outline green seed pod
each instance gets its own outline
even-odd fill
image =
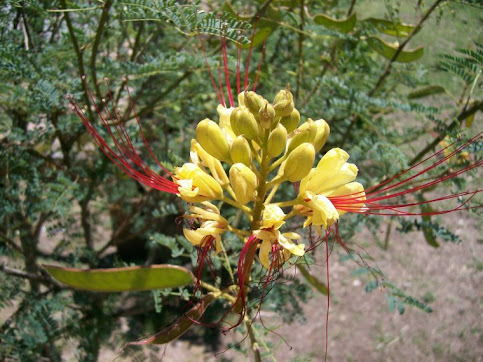
[[[321,119],[314,122],[316,124],[317,128],[317,132],[315,137],[313,143],[316,153],[320,151],[325,144],[327,140],[330,133],[330,128],[326,121],[322,119]]]
[[[297,109],[294,108],[292,112],[289,116],[282,117],[280,121],[280,122],[286,129],[289,134],[295,130],[299,124],[300,122],[300,114]]]
[[[236,136],[243,135],[250,140],[258,138],[258,125],[256,120],[253,114],[245,107],[239,107],[234,109],[231,115],[230,120],[231,127]]]
[[[293,96],[291,92],[287,89],[278,92],[273,101],[275,111],[277,116],[282,117],[289,116],[292,112],[294,108]]]
[[[276,128],[270,133],[268,140],[267,150],[270,157],[276,157],[282,153],[285,149],[287,144],[287,131],[283,125],[278,124]]]
[[[230,152],[230,148],[226,139],[221,129],[218,124],[208,119],[203,119],[198,125],[196,129],[196,137],[199,143],[203,148],[207,152],[212,156],[219,160],[224,162],[231,163]]]
[[[252,165],[251,164],[252,158],[250,147],[248,142],[243,135],[239,135],[233,142],[231,146],[230,152],[231,158],[234,163],[242,163],[248,166]]]
[[[313,163],[315,158],[315,150],[314,146],[310,143],[302,143],[289,155],[287,159],[284,163],[283,170],[283,177],[291,182],[299,181],[303,178],[309,173],[312,168]]]
[[[252,91],[248,91],[250,92],[245,92],[245,105],[253,115],[258,115],[258,113],[263,104],[263,97],[262,97],[254,92]]]
[[[259,123],[263,129],[271,129],[275,121],[275,111],[272,105],[267,102],[269,101],[264,100],[263,104],[259,111],[258,116]]]
[[[313,143],[317,133],[317,127],[314,121],[309,118],[308,120],[295,130],[290,142],[288,149],[288,153],[292,152],[296,147],[305,142]]]
[[[257,186],[257,178],[253,171],[242,163],[236,163],[231,166],[229,173],[230,184],[235,194],[236,198],[239,203],[243,205],[255,199],[255,193]]]

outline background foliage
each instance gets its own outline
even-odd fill
[[[181,236],[175,220],[185,210],[175,197],[146,189],[121,173],[90,141],[81,122],[68,106],[64,95],[71,92],[80,103],[88,103],[80,75],[86,75],[89,86],[99,101],[108,95],[103,79],[108,76],[116,106],[127,120],[131,118],[122,77],[127,74],[135,105],[153,151],[167,165],[179,165],[188,158],[189,144],[199,119],[216,117],[216,96],[210,83],[197,34],[202,32],[210,65],[215,69],[218,63],[220,13],[231,28],[243,28],[248,38],[257,13],[261,14],[255,45],[268,36],[258,89],[268,100],[289,82],[302,117],[325,118],[332,130],[326,149],[336,146],[346,149],[361,170],[361,182],[368,186],[415,163],[439,145],[440,141],[466,128],[475,133],[475,114],[482,109],[481,80],[483,49],[478,40],[460,39],[459,48],[442,56],[440,61],[425,55],[437,34],[418,35],[418,27],[402,25],[411,22],[414,26],[455,11],[467,11],[458,3],[439,1],[414,4],[414,17],[408,20],[400,17],[400,3],[388,1],[278,1],[191,2],[134,0],[95,2],[37,1],[7,1],[0,8],[0,172],[2,178],[0,216],[0,307],[11,311],[0,327],[0,358],[31,360],[59,360],[66,349],[73,349],[78,360],[97,360],[101,345],[119,346],[172,322],[188,307],[178,300],[190,299],[189,289],[104,295],[69,290],[54,282],[40,265],[56,263],[73,266],[104,267],[168,263],[188,266],[197,262],[192,247]],[[267,304],[277,311],[284,310],[284,320],[294,320],[294,311],[310,297],[310,282],[297,280],[273,288]],[[380,244],[387,249],[391,227],[405,233],[420,229],[431,246],[443,241],[457,242],[459,238],[437,220],[416,218],[402,222],[394,220]],[[386,281],[389,307],[404,312],[404,303],[429,308]],[[374,232],[382,222],[375,218],[347,217],[341,232],[347,243],[363,223]],[[215,350],[219,336],[215,330],[207,329],[186,335],[195,343],[209,343]],[[225,36],[239,42],[238,32],[229,29]],[[465,180],[461,179],[451,190],[465,189]],[[370,14],[376,2],[384,14]],[[133,123],[130,132],[143,148]],[[253,64],[257,64],[261,47],[254,50]],[[91,118],[97,117],[89,107],[85,109]],[[371,280],[366,290],[378,287]],[[216,319],[216,307],[209,310]],[[230,60],[235,61],[234,45]]]

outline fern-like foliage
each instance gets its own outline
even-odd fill
[[[158,1],[144,0],[119,1],[118,5],[122,7],[122,18],[126,21],[155,21],[166,22],[170,24],[181,33],[188,36],[195,36],[199,34],[208,34],[222,36],[234,42],[245,44],[250,41],[240,33],[249,28],[249,24],[231,17],[226,14],[222,16],[214,13],[207,13],[199,9],[195,3],[188,5],[181,5],[177,2],[173,0]]]
[[[483,45],[480,43],[475,43],[475,49],[455,49],[461,56],[446,54],[441,55],[443,59],[440,63],[440,66],[445,70],[455,73],[467,83],[472,83],[479,73],[481,73],[483,66]]]

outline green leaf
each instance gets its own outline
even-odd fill
[[[140,266],[104,269],[91,269],[89,270],[47,265],[42,266],[48,271],[51,276],[62,283],[74,288],[83,290],[103,292],[139,291],[178,287],[184,286],[190,284],[194,278],[193,274],[188,270],[182,267],[173,265],[162,265]]]
[[[443,93],[446,93],[446,89],[444,87],[437,85],[428,85],[430,86],[423,87],[409,93],[408,95],[408,99],[414,99],[423,98],[431,95]]]
[[[143,340],[127,343],[125,346],[154,344],[165,344],[179,337],[189,330],[202,316],[209,305],[217,298],[214,293],[209,293],[204,298],[185,314],[177,320],[174,324]]]
[[[325,295],[328,295],[328,289],[326,285],[315,277],[306,269],[304,265],[298,264],[297,263],[297,267],[301,273],[307,281],[310,284],[317,290],[321,293]]]
[[[397,44],[393,44],[387,43],[378,37],[374,36],[371,36],[367,38],[368,45],[382,56],[389,60],[391,60],[395,54],[399,46]],[[404,63],[416,61],[422,57],[424,53],[424,48],[421,46],[411,50],[402,50],[397,57],[395,61]]]
[[[345,19],[335,19],[323,14],[318,14],[314,16],[314,22],[317,24],[322,25],[332,30],[337,31],[341,33],[349,33],[355,26],[357,22],[357,16],[355,12],[352,15]]]
[[[427,215],[427,213],[431,213],[433,210],[430,205],[426,204],[422,204],[421,207],[421,212],[423,213],[422,218],[422,228],[423,234],[427,243],[431,246],[435,248],[439,247],[439,243],[436,241],[436,237],[433,228],[432,229],[431,215]],[[422,196],[419,197],[423,200],[424,200]]]
[[[402,37],[408,37],[411,32],[415,29],[415,25],[400,23],[395,23],[391,21],[385,19],[371,18],[373,17],[362,20],[369,23],[373,25],[381,32],[391,36]]]

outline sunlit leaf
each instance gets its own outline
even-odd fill
[[[42,266],[48,271],[51,276],[62,283],[74,288],[83,290],[103,292],[139,291],[179,287],[190,284],[194,278],[191,272],[183,267],[172,265],[161,265],[139,266],[104,269],[81,269],[48,265]]]
[[[326,285],[315,277],[302,265],[297,263],[297,267],[301,273],[307,281],[310,284],[317,290],[321,293],[325,295],[328,295],[328,289]]]
[[[378,37],[372,36],[367,38],[367,41],[370,47],[378,53],[390,61],[396,53],[399,46],[398,44],[393,44],[387,43]],[[424,52],[424,48],[422,46],[411,50],[402,50],[397,57],[395,61],[400,62],[410,62],[415,61],[419,59],[423,56]]]
[[[381,32],[391,36],[402,37],[406,37],[415,29],[415,25],[400,23],[395,23],[386,19],[370,18],[362,20],[369,23],[373,25]]]
[[[127,343],[125,346],[154,344],[165,344],[179,337],[189,330],[202,316],[209,304],[216,299],[215,293],[209,293],[189,311],[177,320],[174,324],[147,338],[139,341],[131,342]]]
[[[422,218],[422,229],[424,237],[427,243],[431,246],[435,248],[439,247],[439,243],[436,240],[436,236],[432,227],[431,219],[431,215],[424,215],[424,213],[430,213],[435,210],[433,210],[428,204],[422,204],[421,207],[421,212],[423,213]],[[423,201],[424,199],[421,195],[420,197]]]
[[[323,14],[319,14],[314,16],[314,22],[317,24],[322,25],[328,28],[328,29],[337,31],[343,33],[349,33],[355,26],[357,22],[357,18],[356,13],[354,13],[345,19],[335,19]]]

